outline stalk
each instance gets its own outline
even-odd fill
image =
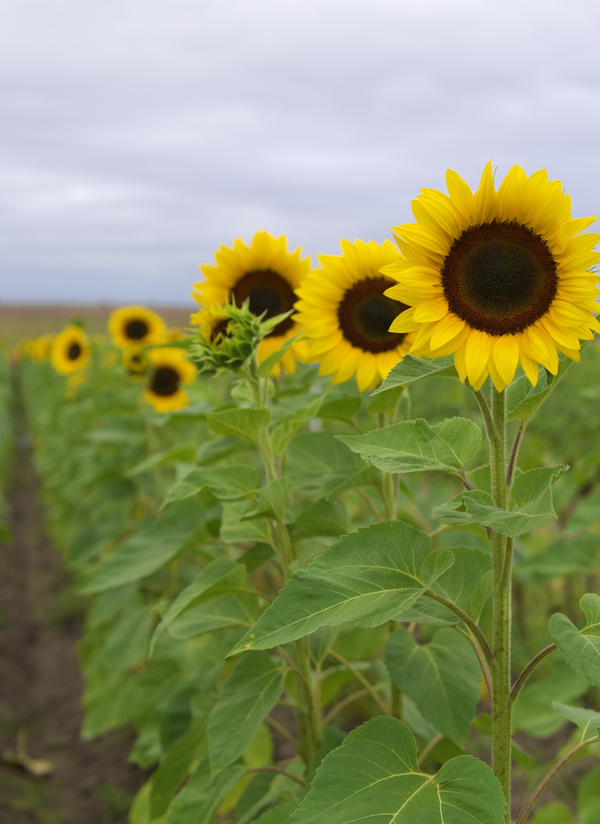
[[[511,684],[511,610],[512,540],[492,530],[490,538],[493,569],[493,635],[492,646],[494,658],[492,669],[493,692],[492,699],[492,767],[501,785],[506,801],[506,823],[510,824],[511,788],[512,705],[510,700]],[[496,506],[506,509],[508,500],[506,438],[506,414],[505,393],[497,391],[492,384],[491,426],[486,426],[490,443],[492,486],[492,495]]]

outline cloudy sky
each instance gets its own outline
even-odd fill
[[[543,166],[571,192],[575,216],[600,213],[600,62],[597,55],[600,7],[580,0],[227,0],[51,0],[19,0],[0,7],[0,302],[145,302],[185,305],[200,262],[211,262],[215,248],[240,236],[248,241],[257,228],[287,235],[292,246],[302,245],[309,254],[338,252],[340,237],[381,240],[391,236],[390,226],[410,220],[410,201],[422,186],[443,188],[446,167],[455,168],[474,186],[490,157],[502,175],[516,162],[530,173]]]

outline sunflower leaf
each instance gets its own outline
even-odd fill
[[[477,656],[468,640],[450,628],[437,629],[429,642],[421,647],[407,629],[399,628],[391,634],[385,649],[385,663],[391,678],[398,687],[411,698],[424,718],[437,729],[460,746],[464,747],[479,698],[481,679],[481,671]]]
[[[377,626],[409,609],[434,581],[447,570],[454,557],[450,551],[437,553],[438,563],[426,582],[421,575],[421,569],[429,553],[430,541],[427,534],[402,522],[386,521],[345,536],[323,552],[304,570],[297,570],[286,584],[275,601],[261,616],[255,625],[229,654],[252,649],[267,649],[302,637],[324,626],[335,626],[349,620],[362,627]]]
[[[432,427],[428,422],[423,419],[402,422],[361,435],[336,436],[364,459],[369,460],[381,470],[394,473],[405,473],[428,470],[448,471],[454,474],[461,471],[464,463],[476,455],[481,443],[481,430],[475,423],[466,419],[455,417],[444,421]]]
[[[508,387],[506,391],[507,395],[506,399],[508,418],[520,420],[523,424],[527,424],[537,410],[554,390],[574,362],[565,355],[560,355],[558,369],[556,376],[540,367],[538,383],[533,387],[526,376],[522,376]],[[582,347],[588,342],[582,342]]]
[[[552,706],[558,715],[576,724],[582,731],[582,742],[598,737],[600,730],[600,713],[592,710],[575,706],[571,706],[558,702],[553,702]]]
[[[258,374],[261,376],[268,376],[271,372],[271,371],[279,362],[292,345],[296,342],[300,331],[297,334],[287,340],[274,352],[263,361],[258,368]]]
[[[206,417],[210,430],[218,435],[242,437],[258,443],[260,433],[269,423],[272,414],[266,409],[240,409],[234,408],[215,413],[207,413]]]
[[[570,619],[560,613],[556,613],[549,619],[548,628],[550,636],[567,662],[576,673],[584,678],[593,685],[600,687],[600,636],[596,634],[585,634],[577,629]]]
[[[247,513],[242,516],[240,520],[249,520],[259,518],[273,518],[279,521],[283,522],[285,515],[289,494],[293,486],[291,482],[288,478],[282,477],[273,480],[263,488],[259,490],[260,502],[258,508]]]
[[[432,824],[455,821],[476,821],[480,824],[504,824],[505,803],[500,785],[490,768],[474,756],[462,755],[447,761],[435,776],[420,772],[417,763],[416,742],[409,728],[395,718],[379,716],[351,732],[340,746],[325,757],[307,794],[291,817],[292,824],[350,824],[354,822],[372,820],[382,824],[411,824],[422,821]]]
[[[258,472],[251,466],[242,464],[236,465],[225,466],[227,467],[209,467],[194,469],[186,475],[169,489],[161,507],[162,508],[173,502],[190,498],[203,490],[207,489],[217,498],[221,500],[235,500],[250,496],[254,492],[259,481]]]
[[[454,366],[454,357],[450,356],[442,358],[426,359],[417,358],[407,354],[392,369],[380,386],[375,390],[374,395],[400,385],[404,385],[430,377],[441,376],[455,377],[459,375]]]

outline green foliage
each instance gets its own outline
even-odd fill
[[[549,634],[567,662],[577,674],[587,679],[591,684],[600,687],[600,596],[590,593],[582,597],[580,604],[587,618],[586,626],[580,632],[568,617],[556,612],[550,619],[548,626]]]
[[[489,767],[472,756],[460,756],[447,762],[434,777],[418,769],[415,740],[408,728],[393,718],[376,718],[350,733],[341,746],[326,757],[313,782],[310,791],[290,820],[295,824],[326,821],[332,824],[348,824],[361,820],[373,819],[391,824],[412,824],[417,821],[436,823],[470,820],[479,824],[503,824],[505,805],[500,785]]]

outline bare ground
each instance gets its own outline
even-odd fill
[[[134,739],[130,730],[117,731],[91,742],[80,741],[82,679],[78,665],[76,648],[81,634],[81,606],[64,571],[61,558],[45,534],[41,507],[37,500],[38,484],[32,465],[28,439],[21,420],[9,491],[11,543],[0,545],[0,752],[16,749],[16,739],[19,729],[27,734],[29,755],[36,759],[49,759],[55,768],[49,778],[35,778],[19,768],[0,763],[0,824],[125,824],[130,801],[144,779],[143,772],[126,760]]]

